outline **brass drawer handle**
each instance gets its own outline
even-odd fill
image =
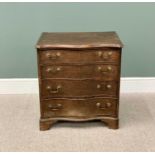
[[[112,52],[108,51],[110,52],[105,52],[99,51],[98,54],[99,57],[104,59],[105,60],[110,59],[111,55],[112,57]]]
[[[102,104],[98,102],[97,104],[96,102],[96,106],[101,109],[106,109],[106,107],[101,105]]]
[[[111,56],[112,54],[112,52],[108,52],[108,55]]]
[[[98,54],[99,57],[102,57],[102,53],[103,55],[102,51],[99,51]]]
[[[51,94],[55,94],[60,92],[61,88],[61,85],[59,85],[55,88],[57,89],[53,89],[51,86],[47,86],[46,88]]]
[[[48,67],[46,70],[46,72],[51,73],[55,73],[60,71],[61,69],[61,67],[55,67],[57,68],[52,67]]]
[[[97,84],[97,89],[111,89],[112,87],[112,85],[110,84],[105,85],[103,84]]]
[[[109,89],[113,88],[112,87],[112,85],[109,84],[105,86],[108,88]]]
[[[99,84],[97,84],[97,89],[100,89],[101,87],[101,85]]]
[[[111,72],[112,72],[112,67],[111,66],[107,66],[106,70],[104,69],[100,66],[98,66],[98,71],[99,71],[104,74]]]
[[[49,108],[54,111],[56,111],[62,109],[62,104],[59,103],[55,105],[49,104],[48,107]]]
[[[109,102],[107,102],[106,105],[107,107],[111,107],[113,105]]]
[[[105,109],[111,107],[111,103],[109,102],[108,101],[105,105],[104,103],[104,106],[100,104],[102,103],[99,102],[95,104],[97,105],[96,106],[101,109]]]
[[[59,58],[61,54],[59,53],[61,52],[56,52],[58,53],[47,53],[46,56],[48,59],[53,59],[53,60],[58,58],[58,56]]]

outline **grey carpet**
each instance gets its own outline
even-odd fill
[[[0,151],[61,151],[59,152],[68,151],[85,151],[83,152],[92,151],[148,151],[155,151],[155,94],[144,93],[146,94],[121,94],[120,107],[120,129],[116,130],[112,130],[107,128],[103,123],[99,122],[82,122],[84,123],[61,122],[54,125],[50,130],[46,131],[39,131],[39,103],[37,95],[0,95]]]

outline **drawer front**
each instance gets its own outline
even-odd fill
[[[58,97],[76,97],[91,96],[95,96],[110,95],[115,96],[117,95],[117,91],[118,83],[115,81],[110,81],[92,80],[69,80],[55,79],[49,80],[42,80],[41,90],[41,94],[43,98]]]
[[[63,65],[50,65],[46,66],[42,66],[41,69],[41,77],[44,78],[97,78],[107,80],[114,80],[118,78],[118,66],[112,65],[67,65],[69,66]]]
[[[89,99],[58,99],[44,100],[41,105],[43,110],[42,115],[42,117],[74,117],[78,118],[83,117],[93,117],[107,115],[116,115],[117,103],[117,99],[107,98],[93,98]]]
[[[79,51],[61,50],[54,50],[40,51],[39,53],[40,63],[43,64],[47,64],[64,63],[86,63],[103,62],[109,62],[118,63],[119,61],[119,56],[120,54],[119,49],[111,50],[112,49],[108,49],[106,50],[91,50]]]

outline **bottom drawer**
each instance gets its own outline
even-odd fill
[[[110,98],[96,97],[97,98],[81,99],[65,99],[67,98],[58,99],[58,98],[46,100],[42,101],[41,106],[42,110],[42,118],[53,117],[74,117],[78,118],[86,117],[105,116],[116,116],[117,112],[117,99]]]

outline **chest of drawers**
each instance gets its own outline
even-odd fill
[[[40,111],[41,115],[40,120],[40,130],[47,130],[56,122],[60,120],[76,121],[101,120],[109,126],[109,128],[116,129],[118,128],[118,120],[119,98],[120,78],[121,60],[121,56],[122,44],[115,32],[85,32],[81,33],[77,32],[75,33],[43,33],[42,34],[36,46],[37,50],[38,64],[39,90],[40,98]]]

